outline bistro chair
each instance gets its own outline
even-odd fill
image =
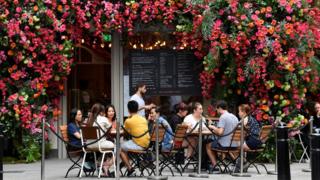
[[[72,164],[68,169],[66,173],[65,178],[67,178],[70,171],[74,169],[79,169],[78,176],[80,175],[81,166],[80,161],[82,157],[82,153],[83,155],[81,148],[77,149],[69,146],[68,143],[69,143],[69,139],[67,129],[67,125],[60,125],[59,128],[61,135],[64,141],[65,146],[68,159],[72,162]]]
[[[177,166],[179,166],[176,162],[175,158],[178,153],[182,151],[183,153],[184,149],[184,146],[183,148],[182,144],[187,134],[188,126],[186,125],[178,124],[176,128],[173,140],[171,149],[168,151],[161,151],[162,159],[160,165],[160,174],[162,174],[162,171],[166,168],[168,168],[173,176],[174,176],[174,173],[171,167],[171,166],[177,170],[182,177],[183,166],[182,168],[180,164],[180,168]]]
[[[230,172],[231,174],[231,169],[228,167],[231,165],[235,165],[236,161],[240,154],[240,149],[241,133],[241,129],[240,125],[241,125],[239,122],[238,126],[231,131],[232,137],[229,146],[223,147],[221,147],[211,148],[211,150],[216,152],[217,154],[217,166],[219,167],[220,171],[226,173],[226,172]],[[220,137],[216,135],[216,137],[218,140],[221,136]],[[224,167],[224,169],[221,168]]]
[[[155,129],[156,130],[155,126],[153,126],[150,140],[149,147],[143,150],[128,150],[128,155],[129,157],[132,161],[132,167],[134,168],[138,168],[140,172],[140,176],[145,176],[144,173],[146,171],[148,176],[152,175],[153,173],[155,176],[155,163],[154,165],[155,157],[155,151],[156,133]],[[159,125],[159,145],[160,145],[164,138],[165,133],[165,129]]]
[[[260,174],[260,172],[257,166],[257,165],[261,165],[265,170],[268,173],[267,167],[262,163],[256,163],[256,162],[263,153],[263,151],[265,151],[266,144],[265,144],[269,137],[269,136],[273,130],[274,129],[272,125],[263,125],[261,129],[259,138],[262,143],[261,147],[257,149],[253,150],[249,150],[245,151],[248,155],[253,155],[254,158],[247,158],[248,164],[249,162],[248,167],[252,166],[250,165],[254,166],[257,171],[258,174]]]
[[[93,153],[94,155],[96,169],[97,169],[96,156],[96,154],[97,152],[102,154],[102,156],[101,160],[98,174],[98,178],[100,178],[102,172],[102,168],[104,160],[106,154],[111,154],[113,159],[114,159],[113,165],[114,169],[116,169],[115,162],[114,148],[105,148],[101,147],[99,140],[98,143],[98,147],[92,144],[89,143],[101,138],[101,136],[100,131],[98,127],[81,127],[80,133],[81,135],[81,140],[83,147],[82,149],[84,153],[84,156],[83,161],[81,166],[80,179],[82,174],[84,164],[84,160],[88,152],[89,153]]]

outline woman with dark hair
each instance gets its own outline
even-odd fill
[[[88,126],[94,126],[99,128],[100,130],[100,134],[101,136],[105,134],[109,129],[111,127],[111,123],[109,121],[105,116],[105,108],[102,104],[98,103],[97,103],[93,105],[91,109],[91,114],[89,118]],[[99,146],[99,144],[102,149],[107,149],[114,148],[114,143],[110,141],[105,138],[100,139],[98,142],[91,145],[89,145],[89,147],[98,148]],[[103,169],[105,173],[105,176],[109,176],[109,172],[108,174],[109,169],[112,165],[114,160],[111,157],[110,159],[106,159],[103,164]]]
[[[72,145],[68,146],[69,150],[76,150],[81,149],[82,144],[81,144],[80,125],[80,124],[82,120],[82,113],[80,109],[75,108],[71,110],[70,117],[70,121],[68,124],[67,130],[70,144]],[[91,156],[87,156],[84,166],[85,169],[90,171],[94,169],[94,163],[92,162],[92,158]]]
[[[114,106],[110,104],[111,105],[107,105],[106,108],[106,116],[109,121],[109,123],[110,123],[113,130],[117,129],[116,128],[116,112]]]
[[[188,111],[188,107],[185,103],[181,102],[179,103],[174,106],[175,112],[175,114],[171,117],[170,122],[169,121],[171,127],[174,133],[177,125],[182,123],[185,116],[187,115]]]
[[[75,108],[71,110],[70,117],[70,121],[67,128],[68,135],[70,143],[71,144],[75,146],[71,146],[68,148],[76,149],[80,149],[81,145],[80,125],[80,124],[82,120],[82,113],[80,109]]]

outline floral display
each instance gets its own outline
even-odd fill
[[[207,8],[204,12],[203,22],[200,27],[203,31],[203,37],[210,45],[209,53],[204,59],[205,70],[201,75],[201,80],[203,87],[203,95],[206,97],[212,97],[214,88],[214,84],[220,84],[224,89],[223,95],[227,98],[235,99],[239,102],[248,102],[255,110],[256,119],[269,123],[270,116],[274,117],[279,116],[285,122],[289,122],[290,126],[298,126],[305,123],[303,116],[304,106],[308,95],[312,95],[317,96],[318,91],[319,75],[317,70],[319,66],[319,62],[315,55],[315,50],[319,48],[319,31],[320,33],[319,9],[312,6],[312,0],[274,0],[268,1],[217,0],[208,2]]]
[[[203,61],[204,69],[199,78],[202,83],[203,96],[209,98],[215,95],[215,89],[222,89],[221,94],[227,98],[239,99],[249,102],[256,111],[257,120],[270,120],[269,116],[282,116],[285,121],[296,122],[303,118],[299,114],[308,96],[317,95],[319,78],[316,69],[320,69],[315,55],[320,43],[320,10],[312,6],[312,0],[272,0],[268,1],[216,0],[129,0],[123,1],[89,0],[85,1],[75,0],[45,0],[41,1],[31,0],[0,0],[0,104],[0,122],[5,125],[5,133],[13,137],[28,134],[28,141],[32,142],[29,137],[34,136],[41,132],[40,125],[43,117],[50,123],[58,119],[61,112],[58,107],[60,98],[64,91],[64,84],[73,64],[73,49],[80,43],[86,43],[94,48],[108,39],[108,35],[114,31],[133,36],[137,25],[144,24],[161,24],[175,30],[171,33],[176,37],[177,47],[184,47],[193,50],[198,58]]]

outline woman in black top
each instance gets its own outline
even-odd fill
[[[185,116],[186,116],[188,112],[188,108],[186,104],[182,102],[179,103],[174,106],[175,108],[175,113],[171,118],[169,122],[170,125],[173,131],[174,133],[177,125],[182,123]]]
[[[256,149],[260,147],[262,143],[259,138],[261,128],[260,124],[255,118],[250,115],[251,108],[247,104],[243,104],[239,106],[239,114],[240,118],[244,120],[244,125],[248,134],[245,139],[245,143],[243,145],[244,150],[250,150]]]

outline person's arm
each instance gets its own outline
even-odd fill
[[[210,125],[209,127],[215,134],[219,136],[223,135],[224,131],[224,128],[220,127],[217,127],[213,125]]]
[[[224,128],[226,124],[225,123],[226,119],[225,121],[224,117],[220,117],[219,121],[217,125],[218,126],[211,125],[213,126],[209,126],[212,128],[213,132],[219,136],[222,136],[224,133]]]
[[[152,103],[151,104],[139,107],[138,111],[143,110],[144,109],[149,110],[154,107],[156,107],[156,105]]]

